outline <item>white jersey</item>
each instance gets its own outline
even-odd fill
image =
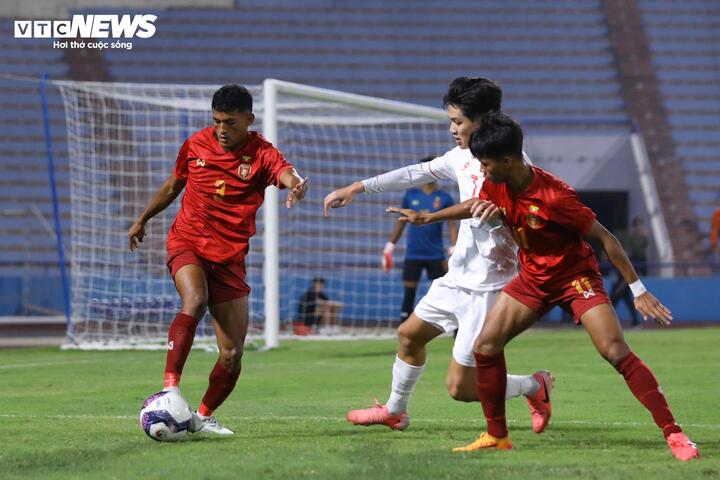
[[[517,247],[508,229],[500,222],[480,223],[478,219],[465,219],[460,222],[458,238],[454,251],[448,262],[449,269],[446,277],[459,287],[482,292],[499,290],[509,283],[517,274]],[[373,193],[388,191],[397,191],[443,179],[452,179],[458,184],[461,202],[478,196],[485,178],[480,169],[480,162],[473,157],[469,149],[457,147],[431,161],[405,167],[362,181],[366,192]]]

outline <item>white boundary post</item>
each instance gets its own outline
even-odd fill
[[[660,276],[666,278],[674,276],[674,255],[665,219],[661,208],[644,141],[639,133],[632,133],[630,137],[633,156],[637,169],[641,188],[647,211],[650,218],[650,225],[660,261],[664,264],[660,270]]]
[[[266,189],[263,210],[264,234],[263,233],[264,255],[263,271],[264,279],[264,303],[265,325],[264,331],[265,349],[277,348],[279,344],[280,309],[279,288],[279,194],[277,187],[271,186]],[[278,136],[277,131],[277,86],[270,80],[265,80],[263,84],[263,136],[277,147]]]

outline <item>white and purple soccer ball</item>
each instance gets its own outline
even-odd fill
[[[191,424],[192,412],[186,400],[176,393],[172,392],[161,391],[150,396],[144,403],[140,412],[140,423],[145,433],[153,440],[167,442],[178,441],[186,438]]]

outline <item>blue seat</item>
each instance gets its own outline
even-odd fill
[[[720,172],[716,175],[687,175],[686,180],[690,186],[702,186],[715,187],[720,188]]]
[[[715,171],[720,172],[720,159],[713,161],[695,161],[688,159],[684,159],[683,164],[684,168],[688,170],[700,170]]]

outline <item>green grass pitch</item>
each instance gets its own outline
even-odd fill
[[[633,331],[626,334],[630,347],[651,366],[665,391],[677,419],[700,448],[701,459],[687,463],[675,461],[649,415],[632,396],[621,377],[597,355],[583,330],[532,330],[514,340],[505,352],[510,373],[529,373],[545,367],[555,375],[554,415],[545,434],[533,435],[525,399],[509,400],[507,410],[514,450],[457,454],[450,449],[471,442],[484,427],[480,405],[454,402],[444,389],[444,375],[451,351],[451,339],[441,337],[429,346],[428,366],[410,404],[411,426],[406,432],[395,432],[383,427],[354,427],[345,420],[346,410],[370,405],[375,395],[383,402],[387,397],[395,345],[393,341],[285,341],[279,350],[268,352],[247,351],[243,373],[233,394],[216,415],[237,433],[233,438],[221,438],[199,435],[179,444],[159,444],[145,437],[136,418],[143,399],[160,388],[164,363],[164,352],[63,352],[56,349],[0,350],[0,478],[85,479],[107,478],[224,479],[413,479],[426,478],[541,479],[687,479],[720,478],[720,375],[720,328]],[[193,350],[183,378],[182,394],[197,406],[216,355]]]

